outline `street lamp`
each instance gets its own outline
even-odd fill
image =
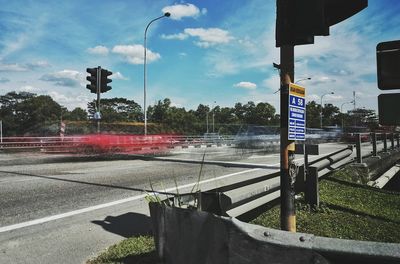
[[[323,94],[321,97],[321,102],[320,117],[320,128],[322,128],[322,102],[323,98],[325,95],[334,94],[334,92],[329,92],[331,93]]]
[[[304,78],[296,81],[295,84],[299,84],[297,83],[308,80],[311,80],[311,77],[306,77],[308,78]]]
[[[352,104],[355,102],[353,100],[349,102],[345,102],[341,104],[341,110],[340,111],[342,115],[342,131],[344,127],[344,121],[343,110],[342,110],[344,105],[347,104]]]
[[[215,129],[214,131],[215,125],[215,113],[214,106],[216,103],[216,101],[214,101],[213,106],[212,113],[213,111],[212,120],[213,133],[215,133]]]
[[[294,84],[298,84],[300,82],[308,80],[311,80],[311,77],[306,77],[308,78],[305,78],[295,81]],[[278,90],[274,92],[274,94],[278,93],[280,90],[279,88]]]
[[[146,99],[146,69],[147,49],[146,45],[147,37],[147,31],[150,25],[155,21],[165,17],[170,17],[170,13],[169,12],[165,12],[163,16],[158,17],[150,21],[147,25],[144,32],[144,105],[143,103],[144,109],[144,134],[147,135],[147,118]]]

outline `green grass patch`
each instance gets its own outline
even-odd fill
[[[303,198],[296,200],[296,209],[297,231],[322,236],[336,238],[373,241],[400,243],[400,194],[393,192],[376,189],[359,183],[358,177],[354,177],[355,173],[350,169],[346,168],[320,181],[320,199],[321,203],[319,208],[311,208],[305,202]],[[251,222],[254,224],[280,229],[280,207],[277,206],[261,215]]]
[[[104,252],[94,259],[87,261],[87,264],[125,264],[129,263],[142,264],[155,264],[159,263],[157,255],[155,251],[155,247],[153,237],[149,236],[140,236],[126,239],[119,243],[110,247]]]

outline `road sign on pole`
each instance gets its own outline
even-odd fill
[[[289,127],[288,140],[298,140],[303,141],[305,140],[306,126],[306,111],[305,92],[305,88],[293,83],[289,83],[289,98],[288,111],[289,115],[288,118],[289,122],[288,127]]]

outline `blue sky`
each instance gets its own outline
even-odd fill
[[[214,101],[220,106],[232,106],[237,102],[269,102],[279,110],[279,95],[274,93],[279,87],[279,74],[272,66],[273,62],[279,63],[279,49],[275,48],[275,0],[201,0],[181,1],[159,0],[39,1],[18,0],[14,1],[0,0],[0,95],[12,91],[27,91],[39,94],[49,94],[58,102],[71,110],[77,106],[85,108],[87,103],[96,97],[86,89],[86,68],[101,66],[113,72],[112,91],[101,95],[105,97],[126,97],[143,105],[143,46],[144,30],[148,22],[168,11],[172,14],[170,18],[164,18],[153,23],[150,27],[147,36],[148,60],[147,104],[153,104],[158,100],[169,97],[174,105],[193,110],[200,103],[212,106]],[[316,37],[314,45],[296,46],[295,51],[296,59],[295,80],[309,77],[313,79],[301,83],[307,90],[307,99],[320,101],[320,95],[334,91],[334,95],[324,96],[324,103],[332,103],[340,107],[342,103],[351,101],[355,90],[357,107],[377,109],[377,96],[380,92],[376,83],[376,66],[375,49],[378,42],[400,39],[400,2],[396,0],[369,0],[369,7],[353,17],[331,28],[331,35],[326,37]],[[351,109],[351,104],[345,104],[343,110]]]

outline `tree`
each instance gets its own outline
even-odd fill
[[[340,112],[339,108],[331,104],[325,104],[325,105],[322,110],[323,120],[323,126],[329,126],[340,125],[341,122],[340,117]]]
[[[143,121],[143,116],[141,106],[133,100],[128,100],[125,98],[113,98],[109,99],[100,99],[100,109],[102,121],[106,122],[129,121]],[[94,100],[88,104],[88,111],[90,116],[93,116],[96,111],[96,101]]]
[[[368,127],[371,129],[377,128],[378,126],[378,119],[375,110],[362,108],[358,108],[347,112],[349,113],[345,121],[345,125],[348,126],[357,126]]]
[[[33,134],[48,134],[47,127],[51,124],[56,123],[60,120],[61,114],[61,106],[56,102],[48,95],[41,95],[39,96],[30,98],[26,100],[20,102],[17,106],[16,119],[19,124],[19,131],[24,134],[28,133]]]
[[[64,116],[65,121],[66,120],[75,121],[85,121],[88,119],[88,115],[87,111],[79,107],[77,107],[70,112],[66,112]]]
[[[1,105],[0,110],[0,118],[3,122],[4,136],[11,136],[22,135],[27,133],[32,134],[37,134],[42,135],[48,133],[48,127],[60,119],[61,113],[61,106],[57,103],[49,96],[42,95],[37,97],[36,94],[25,92],[10,92],[5,95],[0,97],[0,101]]]
[[[152,106],[149,106],[148,111],[148,119],[153,122],[156,122],[163,123],[166,117],[168,109],[169,109],[171,104],[171,100],[169,98],[165,98],[163,101],[159,100],[156,105]]]
[[[320,126],[320,116],[321,106],[314,101],[311,101],[307,103],[306,108],[306,126],[309,128],[319,128]]]

